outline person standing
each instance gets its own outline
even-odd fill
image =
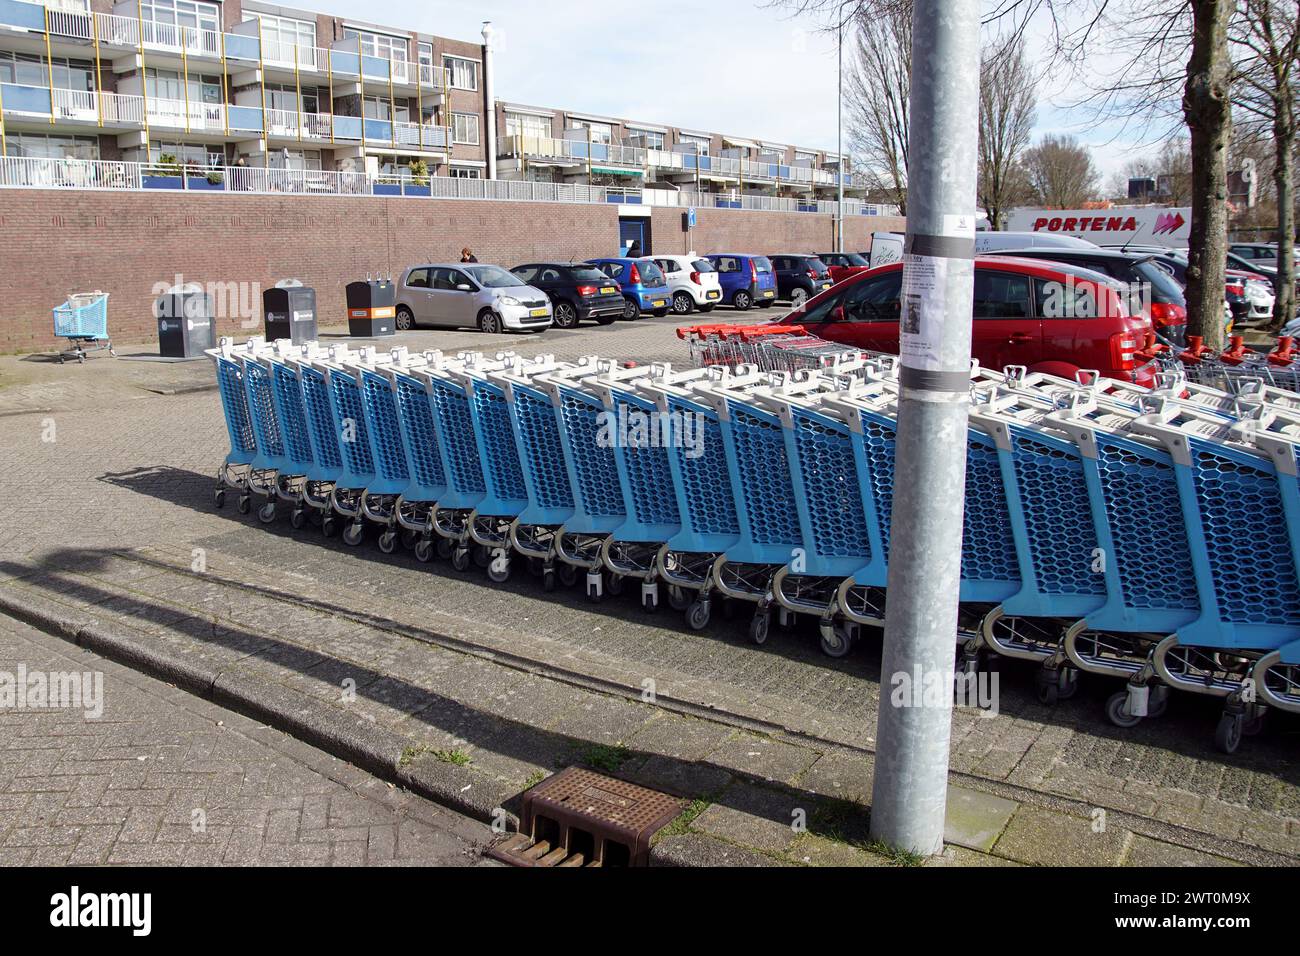
[[[462,249],[460,263],[477,263],[478,259],[473,254],[471,250],[467,247]]]

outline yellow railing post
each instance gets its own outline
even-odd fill
[[[298,141],[301,143],[303,138],[302,133],[303,119],[300,66],[298,46],[295,42],[294,49],[296,92],[297,126]],[[264,121],[264,125],[268,125]]]
[[[3,98],[2,85],[0,85],[0,157],[7,157],[7,141],[3,113]]]
[[[188,86],[188,65],[187,50],[183,44],[181,51],[182,65],[183,95],[183,100],[185,112],[185,128],[187,134],[191,132],[190,115],[190,104]]]
[[[148,112],[148,84],[144,48],[144,34],[142,6],[141,0],[137,0],[137,47],[140,60],[141,92],[144,103],[143,123],[145,128],[146,138],[145,151],[146,163],[150,162],[151,134]]]
[[[335,113],[332,71],[332,56],[329,50],[325,49],[327,68],[329,100],[330,134],[330,141],[333,146],[335,140],[335,132],[334,119]]]
[[[50,97],[50,109],[49,122],[52,127],[55,123],[54,100],[54,93],[50,31],[50,11],[48,7],[43,7],[45,26],[45,40],[47,80]]]
[[[270,152],[267,126],[266,99],[265,59],[264,54],[264,38],[261,18],[258,16],[258,39],[259,45],[258,68],[260,83],[262,127],[261,132],[264,160],[264,169],[269,169],[269,158]]]
[[[396,118],[395,101],[393,81],[393,62],[390,49],[390,54],[387,59],[388,65],[388,86],[390,101],[390,137],[395,154],[397,150],[396,129]],[[363,84],[364,86],[364,66],[362,63]],[[396,164],[396,154],[394,159]]]
[[[104,123],[102,74],[101,55],[98,28],[98,18],[94,11],[90,11],[89,15],[92,27],[92,36],[95,59],[95,87],[98,127],[103,128]]]
[[[223,29],[220,35],[220,49],[222,68],[222,91],[221,89],[223,133],[229,137],[229,121],[228,106],[229,86],[228,67],[226,56],[225,34]]]

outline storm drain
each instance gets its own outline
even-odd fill
[[[647,867],[651,836],[683,812],[685,801],[669,795],[581,768],[569,767],[523,794],[520,832],[510,836],[489,851],[490,857],[515,866],[556,867]]]

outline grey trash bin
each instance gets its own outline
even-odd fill
[[[304,286],[299,280],[283,280],[263,293],[266,340],[271,341],[289,339],[296,346],[317,340],[317,310],[315,289]]]

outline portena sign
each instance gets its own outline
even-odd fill
[[[1075,236],[1101,245],[1148,244],[1176,247],[1186,246],[1190,238],[1191,208],[1143,207],[1102,210],[1055,210],[1024,208],[1012,211],[1008,218],[1008,231],[1027,232]]]

